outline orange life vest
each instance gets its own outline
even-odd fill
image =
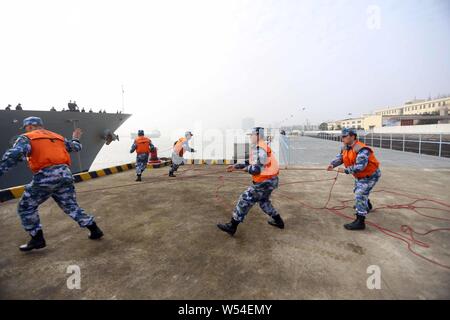
[[[258,147],[263,149],[267,155],[267,160],[265,165],[264,165],[260,174],[252,176],[254,183],[260,183],[279,175],[279,165],[270,147],[261,139],[258,143]],[[253,152],[250,152],[250,163],[252,164],[254,163],[253,158]]]
[[[372,175],[377,170],[379,166],[379,162],[376,158],[372,149],[363,143],[357,140],[352,147],[348,150],[345,148],[342,149],[342,156],[345,167],[353,166],[356,162],[357,155],[362,148],[368,149],[370,153],[367,166],[363,171],[352,174],[358,179],[364,178]]]
[[[183,137],[179,139],[178,140],[174,146],[174,152],[177,154],[182,158],[185,152],[184,147],[183,149],[183,145],[187,140],[187,138]]]
[[[42,169],[51,166],[65,164],[70,166],[71,160],[69,153],[66,149],[64,137],[48,130],[40,129],[41,130],[36,130],[23,134],[30,140],[31,146],[31,152],[27,159],[29,166],[33,173],[36,173]]]
[[[151,140],[148,138],[144,136],[140,136],[135,139],[136,149],[136,153],[139,154],[147,153],[148,155],[150,152],[150,148]]]

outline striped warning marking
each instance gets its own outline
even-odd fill
[[[73,176],[75,183],[77,183],[109,175],[133,169],[136,165],[135,163],[131,163],[118,166],[87,172],[80,173]],[[0,191],[0,202],[4,202],[10,200],[20,198],[24,192],[25,186],[19,186],[1,190]],[[172,161],[168,160],[166,161],[162,161],[161,163],[149,164],[147,166],[148,169],[159,168],[170,165]]]

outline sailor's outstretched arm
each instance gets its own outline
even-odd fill
[[[0,176],[16,165],[20,162],[24,160],[31,152],[31,146],[30,142],[28,138],[24,136],[19,136],[16,141],[13,147],[5,152],[0,162]]]
[[[341,165],[342,163],[343,165],[343,160],[342,153],[338,153],[340,154],[336,155],[335,159],[332,160],[330,164],[333,168],[334,168]]]
[[[184,151],[192,152],[196,151],[194,149],[189,146],[189,142],[187,141],[183,143],[183,147]]]
[[[73,133],[72,138],[72,140],[65,139],[65,143],[66,149],[68,152],[78,152],[82,150],[82,144],[80,143],[80,139],[82,134],[82,130],[80,128],[76,128]]]
[[[241,164],[236,164],[232,167],[237,170],[242,170],[247,172],[252,175],[256,175],[260,174],[264,165],[268,163],[268,159],[267,154],[263,149],[259,149],[258,152],[257,156],[253,163]]]
[[[78,152],[82,150],[82,145],[79,140],[75,139],[70,140],[66,139],[65,138],[65,142],[66,150],[69,152]]]
[[[136,146],[137,147],[135,143],[133,143],[130,150],[130,153],[132,153],[136,150]]]
[[[256,159],[255,158],[254,163],[250,163],[249,165],[246,169],[247,172],[252,175],[256,175],[260,174],[264,166],[268,163],[269,159],[268,160],[267,154],[264,149],[258,147]]]

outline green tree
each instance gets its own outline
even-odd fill
[[[324,122],[319,125],[319,130],[328,130],[328,127],[327,123]]]

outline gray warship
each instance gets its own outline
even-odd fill
[[[42,118],[46,129],[50,130],[62,135],[67,138],[71,138],[73,130],[78,127],[83,130],[83,135],[81,141],[83,148],[81,152],[77,153],[71,153],[72,162],[71,169],[73,174],[88,171],[97,155],[104,145],[112,142],[118,138],[114,133],[131,115],[119,113],[93,113],[62,111],[44,111],[22,110],[0,110],[0,157],[12,146],[18,135],[25,133],[21,128],[23,119],[30,116],[36,116]],[[0,179],[0,190],[16,186],[23,185],[31,181],[32,177],[32,173],[27,166],[27,162],[24,161],[16,167],[4,174]]]

